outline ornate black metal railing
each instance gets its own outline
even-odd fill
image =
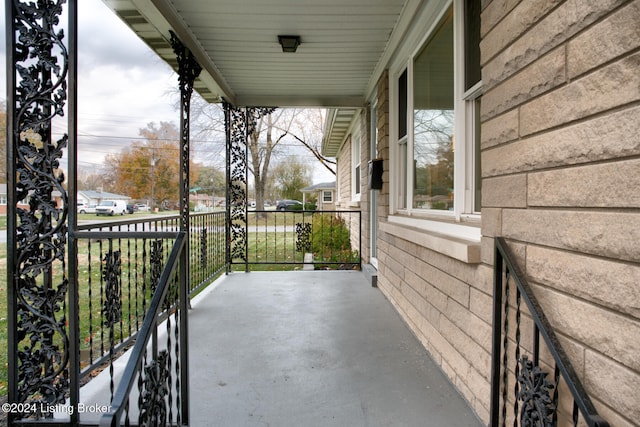
[[[170,237],[180,230],[180,216],[160,216],[152,218],[79,225],[77,235],[78,293],[80,298],[79,313],[81,380],[86,381],[110,361],[111,355],[129,347],[139,331],[154,287],[169,255],[173,241]],[[208,284],[219,274],[225,270],[225,212],[220,212],[192,214],[190,218],[189,246],[190,250],[188,293],[192,295]],[[121,316],[115,325],[107,324],[104,306],[115,297],[119,298]],[[118,289],[118,294],[114,295],[112,289]],[[118,266],[113,265],[117,255]]]
[[[548,427],[560,425],[587,425],[591,427],[608,427],[609,423],[600,417],[579,379],[550,324],[524,276],[515,262],[515,258],[503,238],[496,238],[495,251],[493,329],[492,374],[490,426],[532,426]],[[525,342],[522,336],[531,337],[531,342]]]
[[[232,264],[259,266],[259,268],[289,268],[308,265],[314,269],[361,269],[361,211],[280,211],[252,210],[247,213],[247,221],[243,236],[246,241],[246,253],[238,253],[232,260]]]
[[[176,238],[163,271],[152,286],[153,295],[148,309],[120,381],[115,392],[112,385],[112,397],[109,410],[100,420],[100,426],[109,426],[130,425],[132,418],[137,418],[133,424],[154,426],[181,425],[186,412],[184,396],[187,392],[180,384],[181,368],[187,364],[184,335],[186,331],[181,330],[181,316],[186,315],[178,307],[178,303],[188,295],[181,295],[178,270],[181,253],[186,250],[187,238],[184,232],[176,233],[165,233],[169,238],[173,234]],[[165,324],[161,331],[161,323]],[[137,388],[133,394],[136,383]]]

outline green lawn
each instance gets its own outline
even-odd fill
[[[94,361],[109,349],[110,329],[101,327],[105,321],[102,304],[106,290],[101,275],[101,259],[108,250],[107,245],[99,242],[78,241],[78,263],[80,308],[80,346],[82,367],[88,365],[90,355]],[[145,309],[149,303],[151,292],[149,284],[149,274],[142,276],[142,270],[149,271],[149,247],[129,245],[125,239],[119,247],[113,248],[121,250],[122,275],[121,280],[121,306],[122,320],[113,327],[114,339],[116,343],[135,330],[136,324],[141,325]],[[1,244],[0,249],[0,397],[7,393],[7,281],[7,269],[6,244]],[[61,274],[60,269],[62,264],[54,261],[54,284],[60,283]],[[146,269],[142,263],[147,263]],[[147,255],[143,256],[144,251]]]
[[[290,270],[301,269],[301,264],[286,264],[303,261],[304,253],[296,251],[297,234],[289,228],[297,223],[313,221],[314,214],[297,212],[277,213],[266,213],[260,218],[255,214],[250,212],[247,219],[248,229],[248,258],[251,270]],[[103,255],[108,251],[107,242],[80,240],[78,244],[78,274],[80,305],[80,330],[81,358],[86,361],[91,352],[96,359],[109,346],[108,329],[103,328],[102,304],[105,290],[101,278],[101,267]],[[146,247],[131,240],[122,239],[114,243],[114,250],[121,250],[122,274],[122,320],[114,329],[116,341],[123,336],[128,336],[137,322],[141,324],[141,314],[147,306],[150,297],[149,280],[149,263],[150,249],[148,240]],[[0,244],[0,397],[7,394],[7,255],[6,244]],[[54,265],[54,276],[53,283],[59,283],[61,272],[55,273],[63,267],[58,260]],[[237,259],[238,264],[232,266],[232,270],[241,271],[246,267]],[[88,219],[96,220],[95,214],[79,215],[79,220]],[[6,228],[6,216],[0,216],[0,227]],[[265,231],[265,227],[282,227],[277,231]],[[332,230],[332,226],[326,225],[326,231]],[[129,219],[133,215],[129,215],[122,219]],[[164,212],[162,214],[176,214]]]

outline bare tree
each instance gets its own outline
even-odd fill
[[[304,146],[319,162],[323,166],[331,173],[336,176],[336,161],[332,158],[323,155],[321,151],[324,128],[324,119],[325,117],[324,110],[318,109],[305,109],[296,115],[294,123],[291,129],[287,130],[281,129],[295,140]]]
[[[280,109],[259,119],[254,132],[249,136],[248,147],[251,159],[250,158],[249,169],[253,176],[256,202],[256,209],[261,211],[264,207],[264,197],[265,191],[269,177],[269,170],[274,152],[283,139],[287,136],[288,132],[292,125],[297,113],[296,110],[290,110]]]
[[[263,209],[267,189],[272,181],[271,170],[273,159],[285,151],[283,147],[288,146],[287,155],[300,146],[306,148],[328,170],[335,175],[335,161],[326,157],[321,154],[321,146],[324,114],[323,110],[277,109],[272,113],[259,119],[254,131],[249,137],[247,142],[249,151],[248,168],[253,176],[253,188],[255,192],[256,206],[258,210]],[[193,145],[201,160],[206,164],[221,166],[225,150],[224,112],[220,104],[207,104],[201,97],[195,97],[192,101],[192,127],[194,138]]]

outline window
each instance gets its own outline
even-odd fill
[[[322,199],[324,203],[332,203],[333,201],[333,192],[329,190],[324,190],[322,193]]]
[[[352,189],[352,193],[354,200],[359,200],[361,189],[361,151],[360,136],[358,135],[353,137],[352,142],[352,181],[353,185]]]
[[[412,207],[420,209],[452,210],[454,202],[453,198],[454,164],[453,154],[454,108],[453,23],[453,16],[450,12],[413,61],[413,181]]]
[[[398,82],[398,141],[399,171],[407,171],[407,143],[408,139],[407,132],[407,96],[407,70],[405,69],[400,76]],[[406,199],[407,195],[406,184],[406,179],[400,179],[398,182],[398,195],[397,204],[399,208],[404,209],[406,208]]]
[[[395,75],[395,116],[397,133],[394,166],[398,181],[394,189],[396,193],[394,210],[401,213],[414,214],[426,213],[454,215],[458,219],[463,215],[480,213],[480,182],[479,119],[481,90],[479,38],[480,11],[476,0],[454,0],[454,4],[445,10],[422,42]]]

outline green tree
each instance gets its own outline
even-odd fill
[[[293,157],[292,159],[286,162],[282,162],[277,164],[273,171],[273,175],[279,192],[282,199],[287,199],[302,200],[302,194],[301,189],[312,184],[312,172],[307,163],[301,161],[297,157]]]
[[[226,194],[226,173],[214,166],[202,166],[199,171],[198,177],[193,186],[199,187],[200,188],[199,192],[207,194],[216,197],[224,197]]]
[[[160,122],[159,126],[152,122],[139,132],[146,140],[132,142],[131,147],[116,155],[109,155],[106,159],[107,172],[105,176],[105,190],[125,194],[135,199],[146,199],[150,201],[152,207],[156,207],[161,204],[175,204],[179,199],[180,188],[178,179],[180,164],[179,131],[173,123]],[[196,182],[198,174],[199,166],[191,161],[190,168],[190,182]]]

